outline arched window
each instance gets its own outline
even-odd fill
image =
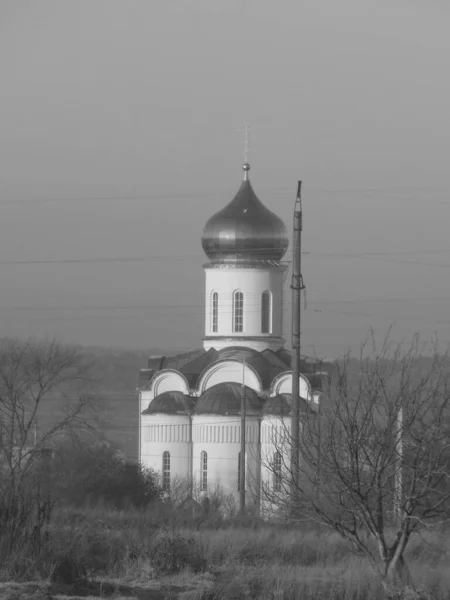
[[[235,291],[233,295],[233,332],[243,332],[243,320],[244,298],[242,291]]]
[[[277,451],[274,453],[273,462],[273,488],[276,492],[281,490],[282,476],[282,458],[281,453]]]
[[[201,458],[200,460],[201,464],[200,466],[201,476],[200,487],[201,491],[207,491],[207,470],[208,466],[207,461],[208,461],[207,454],[204,450],[201,454]]]
[[[211,313],[212,321],[211,325],[212,331],[214,333],[218,332],[218,294],[217,292],[213,292],[211,300]]]
[[[272,333],[272,293],[268,290],[262,291],[261,300],[261,332],[268,334]]]
[[[162,486],[164,491],[170,491],[170,452],[166,451],[163,453],[162,464]]]

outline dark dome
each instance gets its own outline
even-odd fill
[[[288,393],[282,393],[275,396],[269,397],[264,404],[262,411],[263,415],[290,416],[292,411],[292,394]],[[301,397],[299,407],[300,412],[313,408],[308,401]]]
[[[261,359],[261,353],[253,349],[248,347],[234,346],[228,346],[218,351],[218,358],[221,360],[228,359],[232,359],[240,361],[248,361],[252,359]]]
[[[148,408],[142,414],[155,414],[159,413],[170,414],[188,414],[192,412],[194,402],[192,398],[179,391],[168,391],[160,394],[151,401]]]
[[[286,416],[291,414],[292,408],[292,394],[284,393],[269,397],[264,404],[262,412],[266,415],[271,415]]]
[[[256,195],[247,177],[248,165],[244,165],[246,177],[235,197],[226,207],[211,217],[207,222],[203,230],[202,243],[203,249],[210,260],[214,262],[242,262],[281,261],[288,247],[288,240],[286,228],[282,220],[263,205]]]
[[[236,415],[240,414],[242,384],[233,382],[217,384],[206,390],[197,400],[195,412],[197,414]],[[260,398],[254,390],[245,386],[246,412],[252,413],[259,413],[262,403]]]

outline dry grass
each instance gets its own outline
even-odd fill
[[[197,557],[199,551],[205,560],[206,572],[195,573],[188,568],[175,575],[155,577],[155,549],[160,530],[155,524],[162,516],[153,508],[145,512],[136,510],[110,511],[105,509],[59,510],[53,518],[52,529],[55,556],[66,553],[74,563],[81,565],[79,571],[95,582],[89,597],[138,598],[182,598],[186,600],[235,600],[249,598],[261,600],[291,599],[312,600],[380,600],[386,597],[379,579],[366,561],[354,555],[349,545],[336,534],[315,530],[284,529],[264,525],[257,529],[238,527],[215,530],[211,529],[195,530],[165,527],[165,535],[178,535],[191,539]],[[414,577],[414,587],[424,591],[420,593],[409,590],[401,597],[407,600],[442,600],[450,598],[450,538],[443,531],[434,531],[413,539],[407,553],[407,561]],[[42,585],[21,595],[17,588],[11,596],[5,595],[0,587],[0,598],[44,598]],[[53,588],[51,597],[70,597],[67,590],[60,594]],[[82,593],[87,598],[88,589]]]

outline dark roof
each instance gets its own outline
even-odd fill
[[[234,382],[229,383],[219,383],[206,390],[197,400],[195,410],[195,414],[240,415],[242,389],[242,385]],[[259,413],[261,409],[263,400],[254,390],[244,385],[245,391],[245,410],[249,413]]]
[[[191,389],[195,388],[203,372],[211,365],[220,360],[231,360],[244,361],[255,370],[261,380],[263,389],[267,390],[275,377],[281,373],[291,369],[291,352],[283,348],[276,351],[267,349],[261,352],[246,347],[230,346],[218,351],[212,348],[207,351],[200,349],[174,356],[153,357],[149,359],[147,369],[141,369],[139,383],[140,389],[145,389],[154,375],[159,371],[165,369],[175,369],[185,376]],[[321,361],[302,356],[300,368],[301,373],[309,380],[314,389],[321,389],[321,377],[314,374],[325,369]]]
[[[263,415],[268,415],[287,416],[291,414],[292,408],[292,394],[287,393],[283,393],[275,396],[268,397],[264,404],[262,411]],[[306,410],[310,410],[312,406],[310,402],[303,398],[300,398],[300,412]]]
[[[149,407],[141,414],[155,414],[159,413],[168,414],[189,414],[192,412],[194,404],[194,398],[183,394],[182,392],[176,391],[167,391],[157,396],[150,402]]]
[[[292,398],[291,394],[278,394],[278,395],[269,397],[265,402],[262,410],[263,414],[267,414],[284,416],[290,415],[292,408]]]

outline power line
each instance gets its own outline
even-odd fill
[[[103,257],[70,258],[54,259],[22,259],[0,260],[0,266],[42,265],[61,264],[89,264],[118,263],[149,262],[155,260],[176,261],[197,260],[203,264],[208,264],[208,260],[203,257],[199,254],[185,254],[181,255],[153,255],[131,256]],[[366,259],[396,264],[410,264],[416,266],[429,266],[441,268],[450,268],[450,263],[437,263],[405,260],[401,259],[384,259],[384,257],[407,255],[423,255],[450,254],[450,249],[449,250],[415,251],[373,252],[344,253],[309,251],[302,252],[302,255],[309,258],[323,258],[321,257],[344,259]],[[248,254],[256,256],[269,250],[273,250],[273,246],[266,248],[248,248],[243,251]],[[290,264],[291,261],[286,260],[279,264]]]
[[[63,204],[67,203],[100,202],[109,201],[113,202],[120,201],[158,201],[201,200],[213,197],[220,198],[224,196],[228,197],[234,193],[229,185],[228,189],[219,190],[201,188],[190,192],[173,190],[153,191],[147,193],[133,194],[126,193],[122,194],[88,195],[61,197],[41,196],[33,198],[22,198],[0,202],[0,206],[19,206],[39,205],[47,203]],[[450,188],[429,186],[421,187],[363,188],[331,188],[311,186],[307,188],[308,192],[327,194],[381,194],[400,201],[408,201],[408,198],[399,196],[399,194],[412,194],[417,195],[418,192],[449,194]],[[261,185],[262,193],[292,193],[292,189],[288,187],[272,187]],[[428,199],[427,201],[449,204],[450,202]]]

